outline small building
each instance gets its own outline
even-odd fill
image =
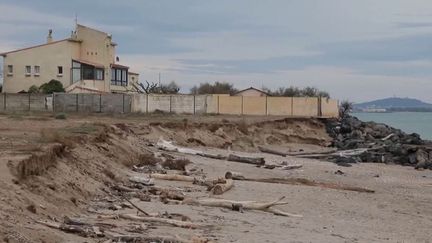
[[[116,43],[112,41],[112,36],[104,32],[81,25],[77,24],[75,30],[71,32],[71,36],[65,39],[54,41],[52,37],[52,31],[50,30],[47,37],[47,42],[43,44],[3,53],[0,54],[4,59],[3,88],[3,92],[10,93],[26,92],[33,85],[39,86],[53,79],[60,81],[67,92],[72,93],[92,93],[115,92],[131,92],[136,91],[139,75],[129,71],[129,67],[121,64],[117,63],[118,59],[115,52]]]
[[[236,92],[238,93],[233,94],[233,96],[246,96],[261,97],[270,96],[269,94],[261,90],[257,89],[253,87],[251,87],[246,89]]]

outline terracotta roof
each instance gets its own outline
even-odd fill
[[[129,67],[127,66],[122,65],[118,64],[111,64],[111,67],[116,68],[125,69],[129,69]]]
[[[77,41],[70,38],[66,38],[68,39],[64,39],[56,41],[55,41],[48,43],[38,45],[25,48],[15,50],[7,52],[1,53],[0,52],[0,56],[6,56],[8,54],[17,52],[26,50],[35,48],[45,46],[54,44],[65,41]]]
[[[99,91],[101,90],[87,88],[87,87],[76,86],[74,87],[69,91],[67,92],[69,93],[76,89],[84,90],[97,93],[105,93],[107,92]]]
[[[239,91],[234,94],[235,95],[236,95],[242,92],[249,90],[255,90],[259,92],[267,95],[268,96],[272,96],[266,92],[256,88],[252,87],[242,90]]]
[[[84,64],[92,66],[99,68],[104,68],[104,65],[102,64],[92,62],[80,59],[71,59],[74,61]]]

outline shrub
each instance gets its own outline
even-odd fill
[[[67,118],[65,113],[59,113],[55,115],[55,119],[62,119],[63,120]]]
[[[60,81],[56,80],[53,79],[47,83],[45,83],[40,86],[40,91],[41,89],[42,93],[49,94],[51,94],[55,92],[65,92],[63,85]]]
[[[33,85],[28,89],[28,93],[39,93],[39,87],[35,85]]]
[[[340,106],[339,109],[339,114],[340,118],[346,118],[353,109],[353,103],[348,101],[349,100],[345,100],[343,101],[342,101]]]

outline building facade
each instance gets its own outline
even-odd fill
[[[111,35],[101,31],[77,24],[75,29],[69,38],[56,41],[52,40],[52,31],[50,30],[45,44],[29,47],[0,54],[4,59],[3,78],[3,92],[10,93],[26,92],[33,85],[39,86],[54,79],[60,81],[67,92],[72,93],[92,93],[115,92],[135,92],[138,83],[139,75],[129,71],[129,67],[116,63],[116,58],[115,48],[117,44],[112,41]]]

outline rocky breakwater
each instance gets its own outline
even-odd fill
[[[355,117],[350,116],[339,120],[326,120],[326,130],[333,139],[333,146],[341,150],[364,149],[364,152],[348,157],[339,157],[337,162],[345,163],[362,162],[391,163],[412,166],[418,169],[432,169],[432,141],[422,140],[418,133],[408,134],[400,130],[381,123],[369,122],[364,122]]]

